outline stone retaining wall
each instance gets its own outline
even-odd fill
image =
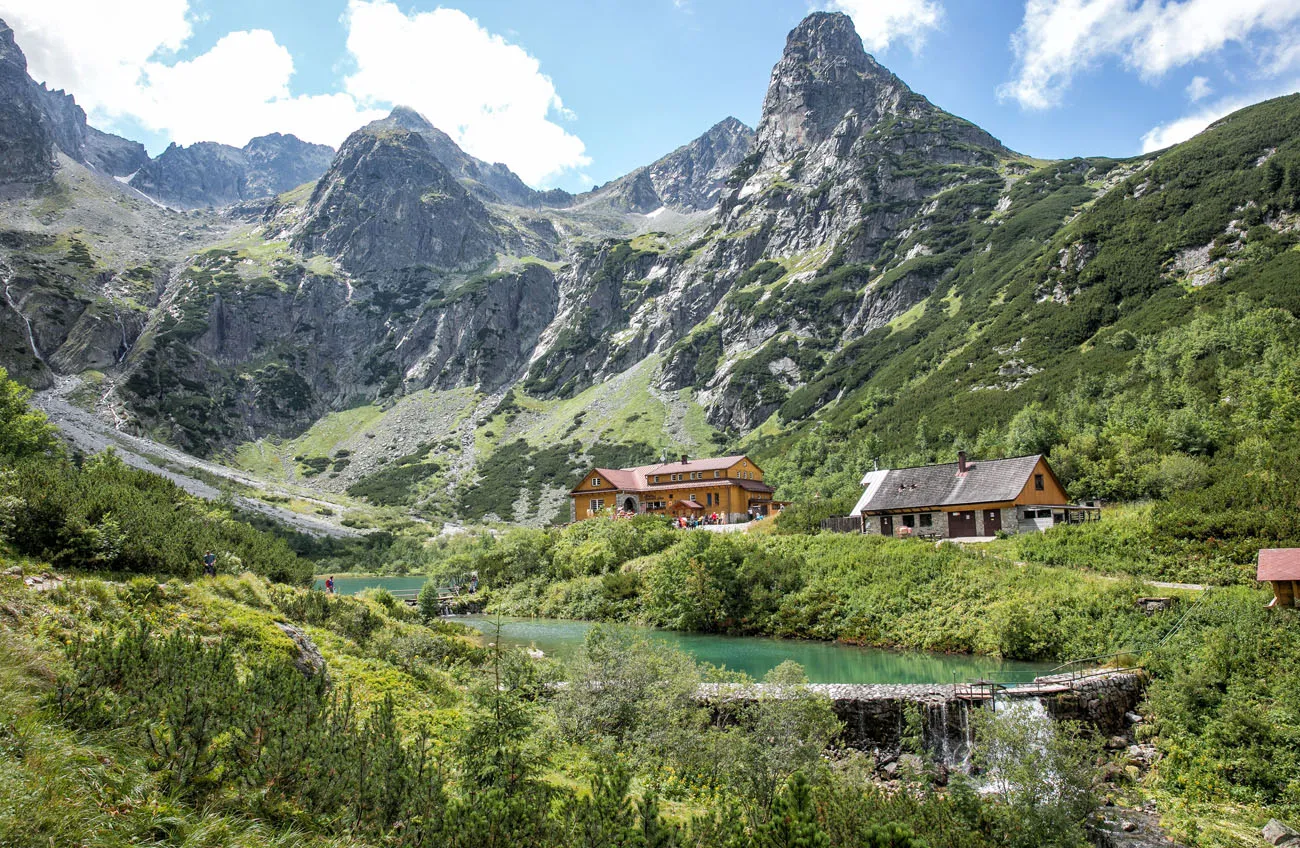
[[[806,689],[827,696],[844,727],[839,743],[845,747],[878,752],[887,758],[899,755],[908,727],[908,713],[919,714],[911,726],[920,728],[923,745],[944,763],[952,764],[964,761],[971,747],[970,709],[988,708],[993,699],[974,695],[964,688],[937,684],[870,685],[864,684],[807,684]],[[1076,721],[1101,736],[1122,734],[1127,726],[1124,714],[1135,712],[1144,691],[1145,677],[1138,671],[1121,671],[1071,681],[1068,676],[1038,678],[1033,685],[999,691],[996,702],[1038,700],[1051,718]],[[736,686],[722,684],[703,687],[699,697],[725,710],[725,704],[773,694],[773,689],[763,684]]]

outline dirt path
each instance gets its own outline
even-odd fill
[[[169,446],[124,433],[92,414],[72,404],[67,398],[81,383],[76,377],[58,377],[54,388],[34,394],[32,404],[45,413],[72,445],[86,454],[94,454],[112,447],[128,465],[169,479],[190,494],[210,500],[220,499],[226,493],[200,477],[211,476],[244,487],[327,505],[226,466],[196,458]],[[232,498],[242,508],[271,517],[297,530],[317,536],[350,537],[362,535],[357,531],[320,517],[304,515],[249,497],[236,494]]]

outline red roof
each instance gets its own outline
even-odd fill
[[[689,460],[685,462],[673,462],[643,466],[632,469],[644,476],[657,474],[662,475],[667,474],[724,470],[729,468],[747,458],[744,454],[726,457]]]
[[[1284,548],[1280,549],[1263,549],[1259,551],[1257,577],[1258,581],[1271,581],[1300,580],[1300,548]]]
[[[642,488],[642,484],[634,470],[597,468],[594,473],[603,478],[616,488],[622,490],[634,490]]]
[[[703,509],[703,504],[694,501],[684,500],[678,500],[673,504],[674,508],[683,507],[693,509]]]
[[[758,481],[742,481],[738,478],[721,477],[698,481],[681,480],[673,482],[668,479],[672,474],[684,474],[723,471],[749,458],[743,455],[725,457],[690,460],[686,463],[676,462],[642,466],[625,469],[595,468],[586,479],[597,475],[614,490],[642,492],[658,487],[664,489],[685,488],[692,484],[700,486],[722,483],[739,483],[749,489],[775,491]],[[657,474],[664,481],[657,484],[650,482]],[[750,465],[757,470],[761,470],[750,461]],[[601,488],[593,491],[600,491],[606,489],[603,484]],[[577,493],[577,487],[570,493]]]

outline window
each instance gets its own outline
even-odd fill
[[[692,494],[689,495],[689,500],[692,502],[696,502],[696,495],[692,493]]]
[[[601,479],[597,476],[593,476],[591,483],[592,486],[601,486]]]
[[[933,515],[927,513],[919,516],[919,526],[923,528],[929,528],[933,526]]]
[[[1045,490],[1044,475],[1040,473],[1034,475],[1034,480],[1035,490],[1041,491]]]
[[[604,499],[591,499],[590,504],[590,508],[593,513],[603,510],[605,504]]]
[[[714,479],[718,479],[720,476],[720,472],[718,471],[714,471]]]
[[[660,478],[657,474],[654,478],[654,483],[656,483],[656,484],[660,482]]]
[[[902,515],[902,521],[903,525],[909,528],[915,528],[916,524],[916,515]]]

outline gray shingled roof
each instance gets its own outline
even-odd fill
[[[1039,460],[1039,455],[997,460],[973,460],[968,462],[968,472],[963,476],[958,476],[956,463],[889,470],[875,492],[866,503],[859,505],[859,511],[874,511],[1013,501],[1024,487]]]

